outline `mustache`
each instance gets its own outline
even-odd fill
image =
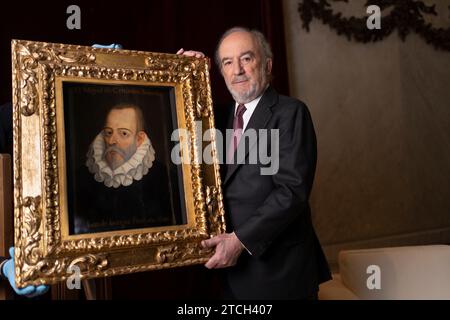
[[[233,84],[243,81],[247,81],[250,79],[247,76],[243,75],[241,76],[237,76],[233,78],[232,82]]]
[[[105,156],[109,153],[114,151],[115,152],[116,152],[122,156],[124,159],[126,156],[126,155],[124,151],[118,147],[113,145],[108,147],[107,147],[104,152],[104,156]]]

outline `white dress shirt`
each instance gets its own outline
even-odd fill
[[[262,97],[262,94],[256,98],[248,103],[243,104],[246,108],[246,110],[243,115],[243,130],[244,132],[250,119],[257,105]],[[237,110],[237,109],[239,105],[236,101],[235,105],[235,109],[234,116],[236,116]],[[252,254],[245,246],[241,241],[242,245],[247,252],[251,255],[253,255]]]
[[[256,98],[248,103],[244,104],[244,105],[246,108],[246,110],[243,115],[243,131],[245,131],[247,125],[257,105],[262,97],[262,94]],[[236,101],[235,105],[235,109],[234,116],[236,116],[237,109],[239,104]]]

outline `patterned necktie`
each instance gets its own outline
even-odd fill
[[[228,163],[232,163],[232,160],[235,152],[239,143],[240,139],[242,135],[244,121],[243,120],[243,115],[246,110],[246,109],[245,105],[239,103],[236,114],[233,121],[233,138],[230,144],[230,146],[228,152]]]

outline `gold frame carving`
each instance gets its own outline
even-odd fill
[[[67,235],[65,174],[64,117],[62,108],[58,108],[62,93],[61,81],[65,79],[90,82],[144,84],[174,87],[176,94],[176,110],[179,128],[186,128],[190,134],[189,151],[193,160],[204,151],[198,149],[196,123],[202,123],[202,136],[205,130],[214,128],[209,73],[209,60],[170,54],[125,50],[101,49],[81,46],[17,40],[12,40],[13,112],[14,147],[14,203],[16,284],[19,288],[29,285],[52,284],[68,279],[73,273],[68,272],[71,266],[79,266],[81,273],[80,279],[110,276],[150,270],[183,266],[206,262],[213,252],[201,248],[200,241],[225,232],[225,220],[214,130],[209,130],[214,162],[210,165],[200,163],[182,164],[185,199],[188,224],[181,225],[78,235]]]

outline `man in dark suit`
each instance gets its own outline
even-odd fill
[[[227,216],[229,232],[201,242],[204,247],[215,248],[215,253],[206,264],[206,268],[226,268],[226,298],[247,299],[313,299],[317,297],[318,285],[331,278],[328,265],[312,225],[309,197],[313,182],[316,163],[316,138],[310,114],[305,104],[296,99],[280,95],[270,86],[272,55],[270,46],[260,32],[243,28],[234,28],[227,31],[220,40],[216,55],[216,60],[229,90],[235,101],[230,109],[231,113],[227,127],[233,130],[233,138],[227,148],[228,161],[224,168],[223,184],[225,211]],[[278,141],[270,139],[265,142],[258,140],[256,149],[244,138],[249,131],[263,129],[278,133]],[[263,173],[267,166],[260,161],[252,164],[248,157],[259,148],[275,151],[271,153],[272,174]]]

